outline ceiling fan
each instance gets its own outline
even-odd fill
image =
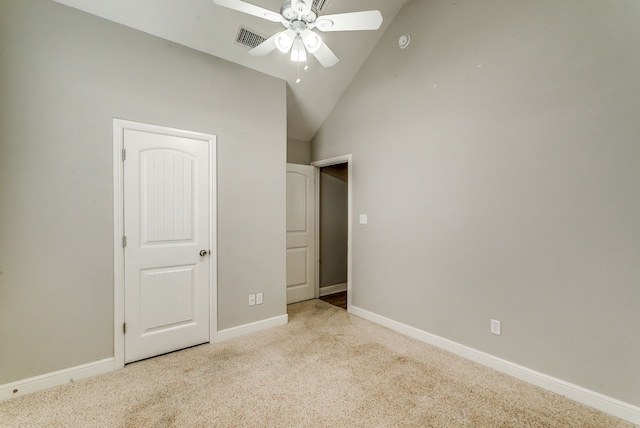
[[[315,56],[322,66],[330,67],[336,64],[339,60],[333,52],[312,29],[317,29],[323,32],[367,30],[377,30],[381,26],[383,19],[380,11],[375,10],[319,16],[312,0],[286,0],[283,4],[279,13],[239,0],[212,0],[218,5],[259,17],[270,21],[280,23],[285,27],[283,31],[276,33],[254,48],[249,53],[254,56],[265,56],[277,48],[284,53],[291,52],[291,61],[305,62],[307,58],[307,52]]]

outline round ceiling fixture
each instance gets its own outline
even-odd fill
[[[405,34],[401,36],[400,37],[398,43],[400,48],[403,49],[405,49],[410,43],[410,41],[411,39],[409,34]]]

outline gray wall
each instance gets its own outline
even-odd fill
[[[223,329],[285,314],[285,219],[286,87],[282,81],[45,0],[0,0],[0,384],[83,364],[113,356],[113,264],[112,117],[217,134],[218,262],[218,326]],[[264,292],[264,305],[248,308],[248,293]]]
[[[640,171],[640,3],[623,0],[455,1],[412,1],[402,10],[312,142],[312,161],[352,152],[354,167],[353,305],[634,405],[640,405]],[[499,337],[489,333],[489,318],[502,320],[503,335]],[[405,51],[398,48],[398,37],[410,32],[412,43]],[[369,225],[358,225],[357,215],[367,213]]]
[[[287,162],[295,164],[310,165],[310,142],[291,138],[287,138]]]
[[[320,288],[347,283],[347,252],[348,230],[348,168],[346,163],[320,168],[320,229],[319,233],[320,243]]]

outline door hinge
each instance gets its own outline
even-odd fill
[[[126,323],[127,322],[123,323],[123,334],[126,334]]]
[[[125,161],[126,159],[126,150],[124,149],[122,149],[122,161]]]
[[[126,247],[127,243],[127,239],[126,236],[123,236],[122,243],[123,248]]]

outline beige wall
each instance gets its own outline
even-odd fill
[[[113,222],[112,118],[120,118],[217,135],[218,265],[218,326],[223,329],[285,314],[285,217],[286,87],[282,81],[45,0],[0,0],[0,385],[113,356]],[[264,305],[248,308],[248,293],[264,292]]]
[[[352,152],[354,174],[353,305],[634,405],[640,405],[640,160],[640,24],[640,3],[623,0],[457,1],[412,1],[402,10],[312,142],[312,161]],[[489,334],[489,318],[502,320],[502,337]],[[398,49],[398,37],[406,32],[411,34],[411,45],[405,50]],[[368,225],[358,225],[357,215],[368,214]]]

